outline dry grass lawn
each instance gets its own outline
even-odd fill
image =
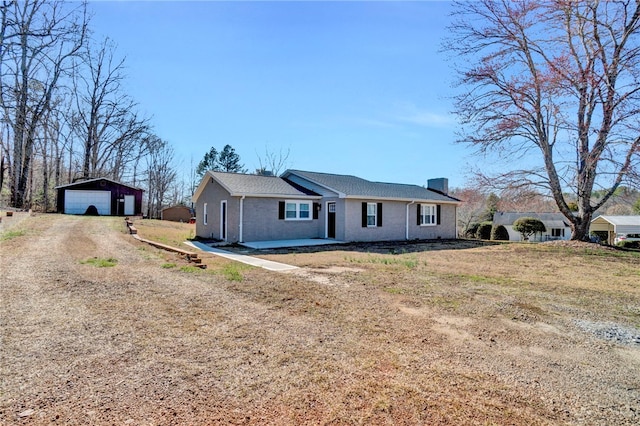
[[[209,424],[442,425],[544,425],[548,424],[631,425],[640,424],[640,254],[581,245],[527,244],[492,245],[462,242],[333,246],[310,250],[247,253],[301,267],[290,273],[276,273],[205,255],[206,270],[192,267],[180,257],[142,244],[126,234],[123,219],[41,215],[27,218],[13,227],[4,221],[0,230],[0,356],[0,424],[124,424],[147,425]],[[135,223],[142,237],[175,246],[193,235],[193,225],[139,220]]]

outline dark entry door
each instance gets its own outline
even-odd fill
[[[327,208],[327,238],[336,238],[336,202],[329,202]]]
[[[220,234],[221,238],[219,239],[226,241],[227,237],[227,204],[226,200],[221,202],[221,220],[220,227],[221,225]]]

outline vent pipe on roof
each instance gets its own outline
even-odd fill
[[[448,179],[446,178],[437,178],[433,179],[429,179],[427,183],[427,188],[444,194],[448,194]]]

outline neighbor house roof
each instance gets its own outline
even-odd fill
[[[495,212],[493,218],[493,224],[496,225],[511,226],[518,219],[525,217],[535,218],[541,221],[548,228],[563,228],[570,227],[568,219],[561,213],[554,213],[514,212]]]
[[[319,195],[314,192],[299,186],[280,177],[244,174],[212,171],[208,171],[205,176],[214,180],[233,196],[270,197],[313,198],[319,198]],[[203,178],[200,185],[194,194],[193,199],[196,200],[204,189],[208,179]]]
[[[354,176],[294,170],[288,170],[281,176],[284,178],[289,178],[294,174],[319,186],[337,193],[341,198],[354,198],[387,199],[415,201],[433,201],[459,203],[460,200],[437,191],[432,190],[419,185],[373,182]]]

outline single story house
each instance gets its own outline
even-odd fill
[[[161,220],[173,221],[178,222],[188,223],[194,215],[193,209],[183,205],[177,205],[162,209],[161,214]]]
[[[233,243],[302,239],[331,239],[339,241],[380,241],[445,238],[456,238],[456,210],[460,201],[448,195],[448,180],[443,178],[429,180],[428,187],[402,184],[373,182],[353,176],[294,170],[288,170],[279,177],[209,171],[205,174],[193,197],[196,209],[196,236],[204,238],[211,238]]]
[[[138,188],[105,178],[94,178],[56,187],[57,193],[57,212],[67,214],[84,214],[92,204],[97,210],[99,215],[108,215],[121,216],[142,214],[142,202],[143,190]]]
[[[590,226],[590,232],[599,231],[603,231],[608,232],[607,244],[612,245],[614,244],[614,240],[617,234],[640,234],[640,216],[634,216],[630,215],[624,216],[616,216],[602,215],[592,219]]]
[[[493,226],[497,226],[501,225],[505,227],[509,235],[509,241],[521,241],[523,236],[512,228],[515,221],[521,218],[526,217],[536,218],[544,224],[546,231],[535,235],[530,238],[530,241],[534,241],[569,240],[571,236],[571,228],[570,223],[566,217],[561,213],[506,212],[495,212],[493,218]]]

